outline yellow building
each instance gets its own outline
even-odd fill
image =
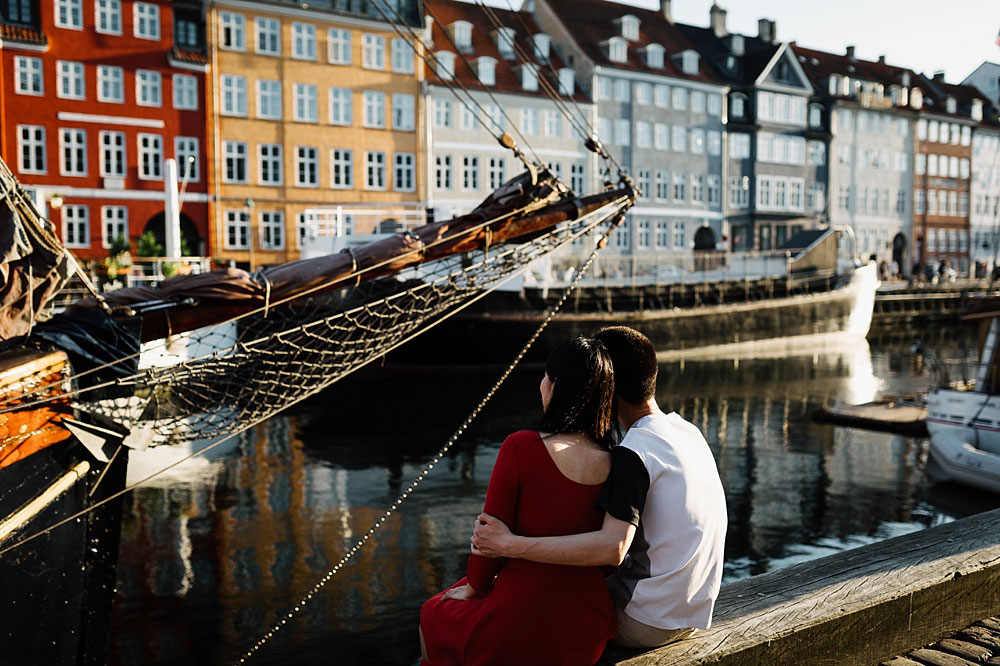
[[[407,40],[402,39],[366,0],[330,0],[301,5],[249,0],[220,0],[207,6],[207,33],[212,75],[207,89],[209,186],[215,195],[210,225],[221,257],[254,267],[281,263],[299,258],[299,232],[312,208],[341,205],[359,211],[419,203],[425,199],[425,117],[421,91],[423,64]],[[393,4],[417,30],[423,13],[417,0],[402,0]],[[356,229],[348,216],[346,233],[369,233],[373,217],[359,216]]]

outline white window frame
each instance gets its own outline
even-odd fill
[[[297,60],[312,61],[317,61],[317,42],[316,27],[314,24],[295,21],[291,23],[292,41],[292,58]]]
[[[65,246],[69,248],[90,248],[89,207],[84,204],[63,205],[61,214],[62,222],[62,237]],[[68,233],[73,225],[77,227],[72,234]],[[77,240],[80,236],[84,240]]]
[[[283,116],[282,85],[280,81],[268,79],[257,79],[255,84],[256,88],[256,114],[259,119],[280,120]]]
[[[163,99],[162,86],[162,76],[159,71],[139,69],[135,71],[135,102],[137,106],[154,107],[161,107]],[[144,95],[149,92],[151,96],[155,95],[155,100],[151,98],[144,100]]]
[[[349,65],[352,61],[352,34],[350,30],[338,28],[329,28],[327,33],[328,43],[328,64]]]
[[[319,158],[319,152],[318,147],[312,146],[295,146],[295,186],[303,188],[318,188],[320,179]],[[313,182],[303,176],[309,176],[309,168],[303,169],[303,165],[307,167],[311,164],[314,166],[315,178]],[[303,151],[311,151],[311,154],[303,154]]]
[[[387,157],[385,151],[364,151],[365,167],[365,190],[383,191],[387,189]]]
[[[84,100],[86,96],[86,80],[84,64],[80,62],[59,60],[56,64],[57,72],[57,97],[64,99]]]
[[[135,2],[133,5],[133,33],[135,38],[154,41],[158,41],[161,37],[160,16],[160,10],[159,6],[151,3],[143,2]]]
[[[222,50],[235,51],[242,52],[246,51],[246,20],[244,15],[239,13],[226,11],[220,11],[218,21],[219,33],[218,47]]]
[[[60,128],[59,135],[60,175],[71,177],[85,177],[88,173],[87,137],[85,129],[75,128]],[[70,164],[67,164],[66,156],[68,150],[78,151],[78,154],[74,154]],[[82,171],[76,168],[78,162],[82,164]]]
[[[249,249],[251,240],[250,227],[250,214],[246,209],[239,210],[225,210],[225,219],[224,248],[228,250],[244,250]]]
[[[363,33],[362,48],[362,67],[365,69],[382,70],[386,70],[385,45],[385,36],[368,33]]]
[[[415,63],[415,56],[413,47],[409,41],[401,38],[393,38],[391,41],[391,68],[394,73],[410,74],[414,73]]]
[[[245,184],[249,182],[249,154],[247,141],[225,140],[222,143],[222,167],[221,174],[223,183],[230,184]],[[232,175],[229,174],[230,161],[233,166]],[[238,168],[242,163],[242,169]]]
[[[128,219],[128,209],[126,206],[114,205],[105,205],[101,207],[101,220],[102,248],[107,249],[111,248],[111,242],[122,236],[127,241],[129,240]]]
[[[330,187],[333,189],[351,189],[354,185],[353,150],[349,149],[333,148],[330,151]]]
[[[367,128],[386,129],[386,97],[384,92],[365,90],[363,93],[363,126]]]
[[[260,240],[260,245],[262,249],[275,250],[281,250],[285,249],[285,234],[284,213],[281,211],[272,210],[266,211],[262,210],[259,214]],[[275,234],[277,237],[277,242],[275,239]]]
[[[263,186],[282,186],[284,182],[283,146],[279,143],[271,143],[263,142],[257,144],[257,167],[258,183]],[[265,165],[272,167],[267,170],[270,177],[265,177]]]
[[[394,93],[392,96],[392,129],[399,131],[415,131],[415,96],[407,93]]]
[[[281,20],[263,16],[259,16],[254,18],[254,38],[255,53],[261,55],[281,56]]]
[[[293,118],[295,122],[318,123],[318,89],[315,84],[301,83],[295,83],[293,86]]]
[[[349,88],[329,87],[329,121],[330,125],[349,126],[353,124],[353,91]],[[345,113],[335,114],[335,109],[340,109]]]
[[[174,109],[183,110],[198,110],[198,86],[197,77],[190,75],[176,73],[172,75],[172,101]]]
[[[18,172],[24,174],[46,174],[48,161],[46,140],[47,134],[45,126],[37,125],[22,125],[17,125],[17,164]],[[32,134],[27,140],[24,135],[25,129]],[[25,159],[26,155],[31,166],[25,167]],[[37,151],[40,146],[41,152]]]
[[[248,113],[247,90],[247,81],[246,77],[238,75],[222,74],[220,78],[221,98],[221,115],[237,117],[247,117]]]
[[[45,95],[43,60],[39,58],[26,56],[14,56],[14,65],[15,91],[18,94],[40,96]],[[21,84],[26,83],[26,87]]]
[[[406,192],[412,192],[416,191],[416,154],[399,152],[394,154],[393,161],[393,189],[397,191]]]
[[[124,178],[127,173],[127,161],[126,136],[124,132],[118,131],[100,131],[98,135],[99,155],[99,176],[104,177]],[[108,161],[106,158],[109,154],[113,157],[112,168],[107,168]]]
[[[98,34],[117,35],[122,35],[122,11],[121,0],[94,0],[95,22],[95,30]],[[105,19],[108,25],[102,28],[102,23]]]
[[[56,27],[74,30],[83,30],[83,15],[82,0],[55,0],[54,17],[54,23]]]

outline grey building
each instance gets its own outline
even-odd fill
[[[964,85],[970,85],[975,87],[985,94],[994,105],[1000,106],[1000,63],[985,61],[960,83]]]
[[[911,94],[919,79],[911,70],[886,64],[884,56],[873,62],[857,58],[851,46],[841,55],[795,46],[794,50],[815,88],[815,99],[823,106],[818,113],[829,120],[830,129],[828,199],[830,224],[851,226],[857,240],[857,253],[866,259],[872,256],[898,268],[900,274],[909,276],[915,235],[913,229],[914,171],[914,125],[920,106],[920,96]]]
[[[730,33],[726,24],[726,11],[714,4],[710,10],[709,27],[678,25],[680,31],[729,87],[727,124],[726,205],[725,211],[734,250],[773,250],[801,229],[812,228],[825,221],[828,159],[824,118],[811,112],[809,102],[813,89],[788,43],[778,41],[776,21],[761,18],[757,36]]]
[[[971,199],[970,234],[972,241],[970,255],[973,262],[988,271],[1000,264],[1000,127],[993,108],[993,116],[983,120],[973,133],[972,142],[973,152],[971,165],[972,177],[970,187]]]
[[[670,2],[663,1],[659,12],[600,0],[537,0],[531,8],[538,24],[550,35],[561,59],[575,69],[580,84],[594,101],[597,111],[597,135],[626,171],[633,176],[642,193],[627,222],[615,234],[603,262],[622,259],[635,270],[648,271],[654,263],[686,263],[693,252],[723,250],[726,233],[723,212],[723,157],[726,87],[669,17]]]

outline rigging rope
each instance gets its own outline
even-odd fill
[[[407,487],[352,547],[308,592],[239,659],[238,664],[244,664],[296,615],[347,563],[369,540],[416,488],[419,483],[428,475],[485,407],[523,358],[528,351],[578,286],[579,282],[605,245],[610,234],[624,217],[624,210],[614,212],[615,218],[602,235],[587,259],[559,299],[549,310],[540,324],[499,378],[461,424]]]

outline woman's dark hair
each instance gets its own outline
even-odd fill
[[[614,444],[612,432],[612,413],[614,389],[614,376],[612,362],[602,342],[593,339],[578,337],[560,344],[549,356],[546,366],[546,373],[554,383],[552,395],[539,427],[541,431],[555,434],[579,432],[587,435],[604,448],[610,449]]]

